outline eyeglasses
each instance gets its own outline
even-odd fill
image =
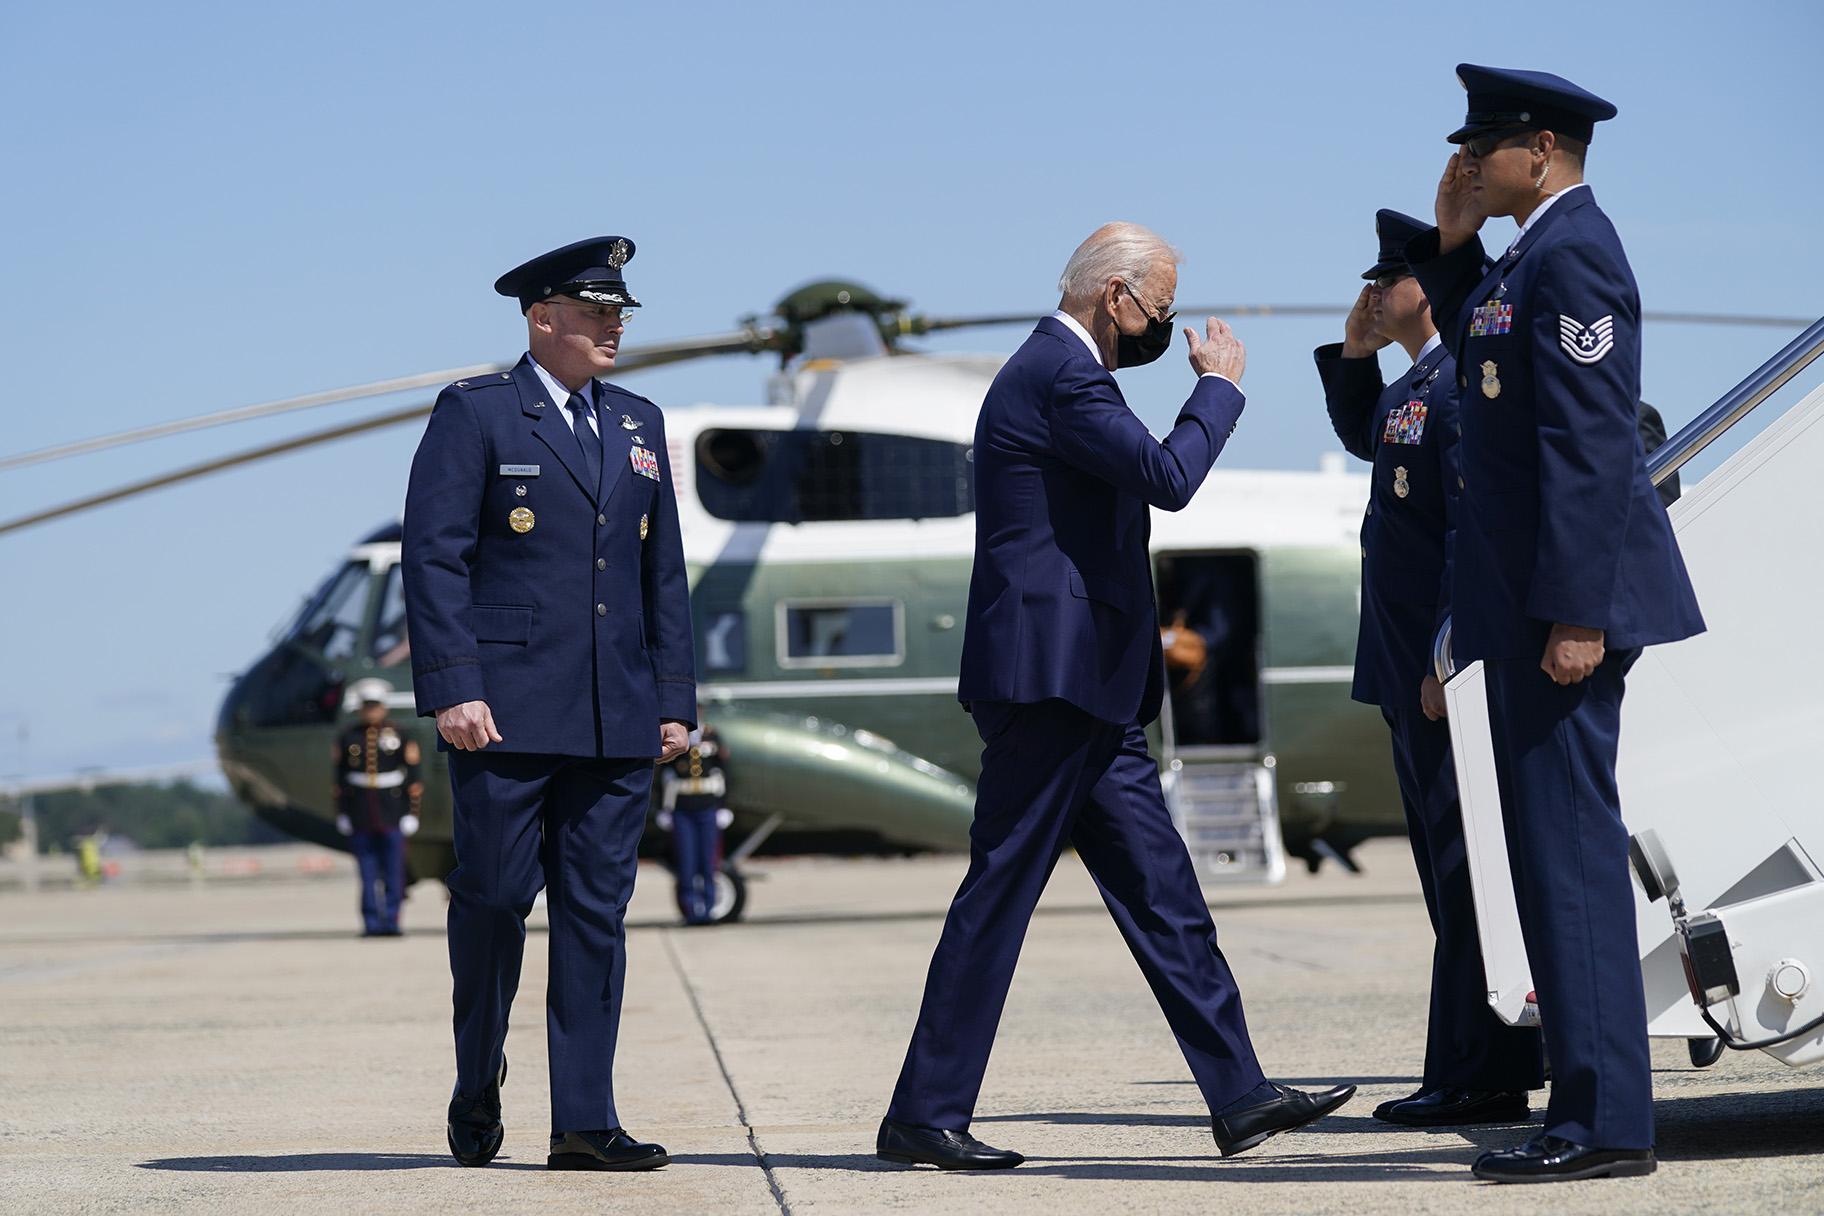
[[[1505,142],[1519,134],[1530,133],[1534,128],[1522,127],[1509,127],[1477,135],[1463,142],[1461,147],[1464,154],[1479,160],[1488,157]]]
[[[1372,280],[1372,284],[1377,290],[1386,291],[1405,279],[1411,277],[1409,272],[1400,271],[1381,274]]]
[[[1169,302],[1158,311],[1164,315],[1157,315],[1141,298],[1134,290],[1132,286],[1124,281],[1122,285],[1130,297],[1150,321],[1159,322],[1169,322],[1175,319],[1175,311],[1170,311],[1173,305]]]
[[[624,327],[632,322],[633,313],[618,306],[609,306],[565,299],[548,299],[543,303],[559,305],[583,312],[588,318],[603,327]]]

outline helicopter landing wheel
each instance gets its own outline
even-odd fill
[[[710,924],[732,923],[739,921],[745,909],[747,894],[746,879],[732,863],[724,860],[716,869],[710,908]],[[685,909],[684,891],[682,883],[674,883],[674,894],[681,916]]]
[[[1719,1038],[1691,1038],[1687,1040],[1688,1053],[1691,1064],[1697,1068],[1707,1068],[1717,1062],[1725,1052],[1725,1046]]]

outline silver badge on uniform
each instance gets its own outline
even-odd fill
[[[621,424],[624,430],[632,431],[638,429],[640,424],[629,416],[625,414],[621,416]]]
[[[1410,486],[1407,479],[1409,471],[1404,467],[1395,467],[1395,479],[1393,483],[1393,489],[1396,496],[1402,499],[1406,498],[1410,492]]]

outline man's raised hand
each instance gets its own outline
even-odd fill
[[[1374,327],[1373,309],[1375,288],[1373,284],[1365,284],[1345,321],[1345,336],[1342,355],[1347,358],[1364,358],[1390,344],[1390,340],[1378,332]]]
[[[1207,338],[1200,341],[1194,329],[1186,327],[1184,331],[1187,340],[1189,361],[1193,370],[1199,375],[1212,373],[1222,376],[1239,386],[1246,362],[1245,348],[1226,323],[1218,318],[1209,317],[1206,324]]]

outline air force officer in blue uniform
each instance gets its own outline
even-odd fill
[[[1347,451],[1373,464],[1370,498],[1361,532],[1363,578],[1353,697],[1380,707],[1392,734],[1393,756],[1418,871],[1435,934],[1424,1072],[1418,1092],[1377,1107],[1375,1117],[1403,1125],[1434,1126],[1521,1121],[1528,1115],[1528,1090],[1544,1083],[1538,1031],[1507,1026],[1489,1009],[1442,688],[1431,671],[1431,641],[1449,610],[1451,527],[1459,491],[1457,367],[1440,339],[1426,298],[1405,261],[1406,242],[1430,226],[1396,211],[1382,209],[1375,218],[1380,256],[1362,277],[1368,280],[1345,324],[1345,342],[1319,347],[1314,354],[1333,426]],[[1395,341],[1413,361],[1410,370],[1384,384],[1376,352]]]
[[[567,246],[519,266],[495,283],[526,315],[530,352],[510,371],[458,382],[441,393],[414,460],[404,518],[403,568],[418,711],[435,716],[452,777],[456,868],[448,878],[457,1080],[449,1112],[449,1147],[463,1165],[485,1165],[502,1144],[499,1093],[509,1012],[520,974],[527,913],[543,887],[550,916],[547,1022],[553,1120],[549,1166],[555,1169],[650,1169],[668,1163],[663,1147],[638,1142],[621,1128],[611,1083],[625,962],[623,916],[634,885],[637,846],[647,815],[654,764],[682,751],[697,702],[685,570],[662,416],[651,402],[594,378],[611,370],[628,311],[637,306],[621,275],[635,248],[624,238],[608,237]]]
[[[1507,1182],[1650,1173],[1654,1169],[1650,1063],[1627,855],[1615,775],[1624,675],[1642,647],[1698,634],[1704,625],[1664,509],[1648,478],[1636,421],[1641,371],[1641,302],[1617,233],[1582,177],[1594,123],[1615,116],[1616,107],[1558,76],[1460,64],[1469,112],[1436,196],[1438,227],[1413,238],[1406,251],[1460,369],[1462,500],[1456,532],[1452,609],[1455,658],[1484,660],[1495,754],[1520,916],[1554,1078],[1544,1131],[1519,1148],[1483,1155],[1476,1175]],[[1490,216],[1514,216],[1520,232],[1491,262],[1476,233]]]
[[[1177,254],[1157,236],[1134,224],[1111,224],[1095,232],[1072,256],[1061,278],[1062,302],[1000,371],[987,394],[975,432],[976,544],[959,690],[984,743],[969,868],[951,906],[930,969],[915,1032],[876,1147],[883,1159],[958,1169],[1008,1168],[1023,1157],[984,1145],[967,1133],[1030,914],[1063,848],[1076,847],[1161,1006],[1213,1116],[1213,1132],[1224,1155],[1240,1152],[1341,1105],[1353,1086],[1313,1095],[1266,1083],[1251,1046],[1236,985],[1221,952],[1185,846],[1172,824],[1142,728],[1160,709],[1164,677],[1148,550],[1149,508],[1182,509],[1201,485],[1242,412],[1243,347],[1220,320],[1209,320],[1207,343],[1187,330],[1198,381],[1166,439],[1156,441],[1126,404],[1109,369],[1149,362],[1170,347]]]

